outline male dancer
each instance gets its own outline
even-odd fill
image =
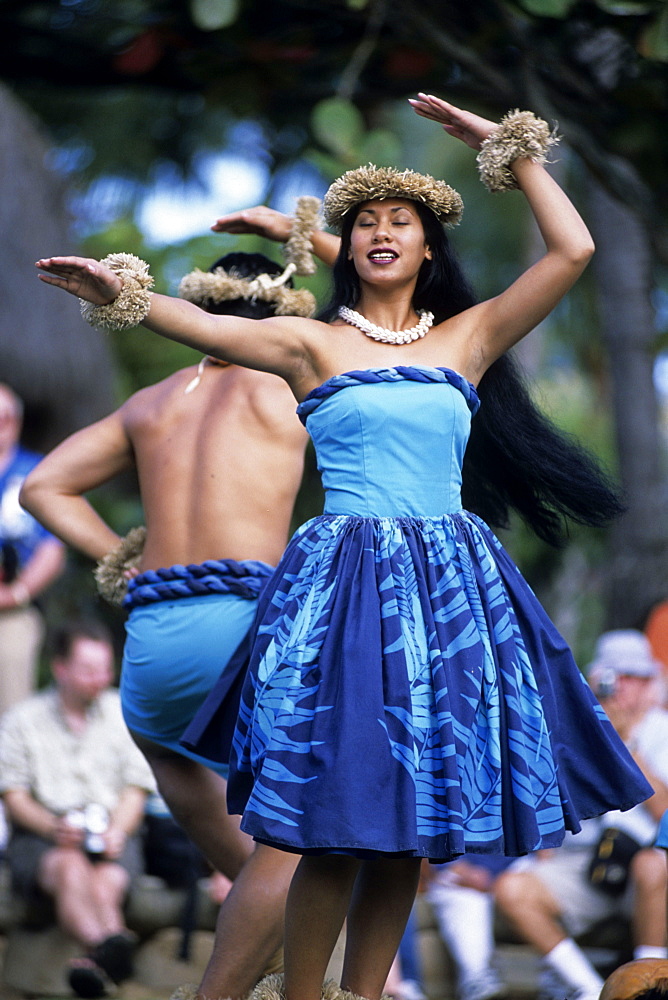
[[[98,561],[119,546],[119,538],[85,499],[85,493],[133,466],[137,469],[147,528],[138,576],[129,585],[130,614],[121,683],[125,719],[136,741],[148,760],[171,812],[217,869],[235,882],[220,912],[213,953],[197,993],[208,998],[245,996],[281,943],[284,902],[297,857],[251,842],[226,811],[224,776],[182,747],[177,740],[251,625],[258,586],[280,557],[287,541],[294,499],[301,479],[306,435],[295,414],[295,401],[285,382],[278,377],[204,358],[198,367],[187,368],[133,395],[118,411],[66,439],[38,465],[25,482],[20,501],[56,535]],[[213,311],[258,318],[276,314],[309,314],[315,305],[309,292],[286,289],[279,267],[260,255],[229,254],[207,272],[195,272],[182,282],[182,294]],[[164,567],[177,567],[175,581],[168,572],[154,573]],[[200,563],[196,575],[179,572]],[[191,585],[198,596],[179,596]]]

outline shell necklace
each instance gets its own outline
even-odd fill
[[[184,390],[184,394],[188,394],[195,390],[201,381],[205,365],[207,364],[216,365],[220,367],[227,367],[231,363],[208,355],[203,357],[199,363],[196,375],[188,384]]]
[[[412,328],[400,331],[390,330],[377,325],[368,320],[360,313],[346,306],[341,306],[338,310],[338,316],[350,325],[355,327],[372,339],[386,343],[399,345],[408,343],[424,337],[433,325],[434,319],[434,313],[424,310],[418,310],[419,322]]]

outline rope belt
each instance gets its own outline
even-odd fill
[[[274,568],[263,562],[253,560],[239,561],[229,560],[208,560],[201,564],[179,565],[144,572],[129,581],[127,594],[123,601],[123,607],[129,610],[135,607],[157,602],[210,594],[233,594],[254,601]]]

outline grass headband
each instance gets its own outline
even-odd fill
[[[288,287],[284,284],[295,270],[295,265],[291,262],[281,275],[273,276],[262,274],[252,277],[242,277],[235,275],[233,267],[228,274],[222,267],[218,267],[212,272],[207,272],[196,269],[183,277],[180,283],[178,291],[179,296],[204,308],[209,304],[239,299],[263,301],[275,305],[275,314],[311,317],[316,310],[316,301],[311,292],[306,289],[296,289]]]
[[[325,221],[336,231],[340,232],[343,218],[349,210],[363,202],[376,199],[402,198],[421,202],[433,211],[439,221],[448,226],[458,225],[463,212],[463,203],[459,193],[443,181],[438,180],[427,174],[421,174],[409,169],[399,170],[393,167],[378,167],[372,164],[347,171],[331,184],[324,197],[323,210]]]

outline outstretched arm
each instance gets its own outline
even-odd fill
[[[86,493],[133,466],[134,462],[132,448],[124,429],[119,410],[108,417],[70,436],[46,456],[32,471],[24,481],[20,495],[20,503],[51,531],[68,544],[97,561],[119,545],[120,538],[97,513],[85,497]]]
[[[538,162],[521,156],[509,165],[530,206],[546,247],[546,253],[501,294],[469,310],[467,317],[473,334],[479,338],[481,374],[489,364],[524,336],[547,316],[580,276],[594,252],[593,241],[581,217],[565,193]],[[417,99],[410,102],[417,114],[440,124],[446,132],[477,150],[496,127],[495,123],[429,95],[420,94]]]
[[[148,313],[141,321],[143,326],[161,335],[223,360],[280,375],[290,382],[303,365],[307,352],[302,333],[311,321],[292,316],[259,320],[209,314],[197,306],[184,300],[155,293],[151,295]],[[118,297],[123,287],[123,281],[115,271],[96,260],[72,256],[44,258],[36,262],[41,280],[96,305],[107,305]]]
[[[240,234],[257,235],[276,242],[287,242],[292,232],[293,221],[292,217],[266,206],[261,205],[219,217],[211,228],[214,232],[224,232],[236,235]],[[333,266],[340,248],[340,238],[333,234],[317,229],[310,233],[310,239],[315,255],[329,267]]]

